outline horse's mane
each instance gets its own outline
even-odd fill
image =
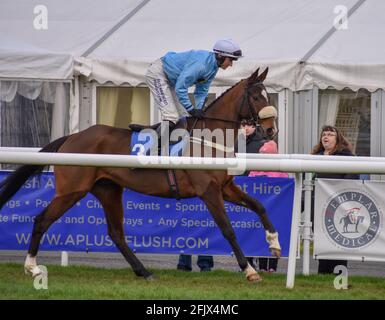
[[[245,79],[242,79],[236,83],[225,91],[219,96],[208,105],[204,108],[204,111],[206,111],[214,104],[225,95],[236,86]]]

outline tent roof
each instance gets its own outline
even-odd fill
[[[385,46],[380,36],[385,34],[385,20],[381,17],[385,9],[385,2],[369,0],[328,0],[320,1],[298,0],[243,0],[239,2],[232,0],[166,0],[110,0],[107,7],[105,0],[45,0],[44,4],[48,10],[48,30],[37,30],[33,28],[33,8],[43,2],[32,0],[3,0],[0,4],[0,77],[66,79],[73,77],[74,70],[102,83],[110,81],[116,84],[128,83],[132,85],[144,84],[144,76],[149,63],[170,51],[180,51],[192,49],[211,49],[214,42],[219,38],[230,37],[239,43],[246,57],[239,60],[231,70],[220,71],[214,83],[218,85],[230,85],[247,76],[258,67],[270,66],[266,84],[275,89],[289,88],[293,90],[309,89],[314,85],[324,88],[331,86],[338,88],[349,87],[356,90],[362,87],[372,91],[381,88],[385,89]],[[332,30],[336,15],[334,9],[342,4],[348,9],[358,6],[348,20],[348,30]],[[299,63],[313,48],[318,48],[303,64]],[[330,36],[323,40],[328,31]]]
[[[56,79],[68,79],[73,76],[74,58],[80,56],[123,16],[138,4],[141,0],[112,0],[107,2],[103,0],[69,0],[65,1],[55,0],[20,0],[16,1],[8,0],[1,0],[0,5],[0,78],[33,78]],[[42,4],[47,8],[48,28],[39,30],[34,27],[34,21],[38,14],[34,13],[34,8]],[[44,71],[40,68],[45,65]]]

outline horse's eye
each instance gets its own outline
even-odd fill
[[[260,98],[257,96],[252,98],[255,100],[256,101]]]

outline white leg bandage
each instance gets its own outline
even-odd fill
[[[26,258],[24,267],[25,269],[25,273],[28,274],[28,273],[32,275],[34,277],[41,274],[42,273],[41,269],[37,266],[36,259],[36,257],[33,257],[28,254]]]
[[[266,230],[266,240],[269,244],[269,248],[272,249],[280,250],[281,252],[281,247],[278,240],[278,232],[272,233]]]

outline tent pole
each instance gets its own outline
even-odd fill
[[[82,57],[86,57],[90,54],[98,47],[107,39],[117,30],[129,20],[139,11],[151,0],[143,0],[142,2],[126,15],[116,24],[109,30],[98,40],[81,55]]]

